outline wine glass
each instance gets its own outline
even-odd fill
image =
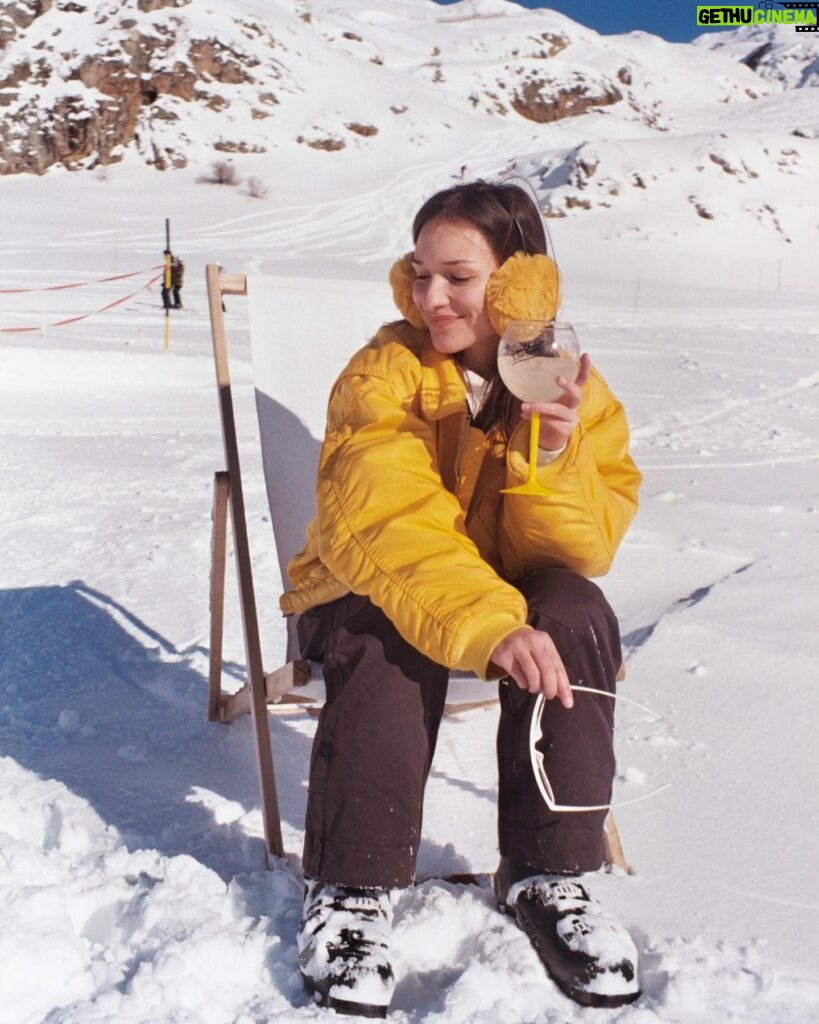
[[[533,403],[557,401],[564,392],[556,380],[561,376],[574,381],[578,372],[581,354],[580,345],[571,324],[539,320],[512,320],[501,335],[497,356],[499,374],[509,391],[523,402]],[[536,480],[537,457],[540,421],[540,415],[534,411],[530,421],[528,474],[526,482],[516,487],[504,489],[504,493],[536,494],[541,495],[547,492]]]

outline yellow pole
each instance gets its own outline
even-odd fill
[[[166,249],[164,257],[165,261],[164,278],[164,290],[163,294],[165,301],[167,303],[170,293],[172,281],[171,264],[171,253]],[[164,348],[167,352],[170,342],[170,311],[168,305],[166,304],[165,309]]]

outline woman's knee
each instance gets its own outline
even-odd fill
[[[532,625],[549,633],[558,646],[573,646],[578,642],[589,641],[596,648],[610,657],[616,673],[621,659],[619,626],[616,616],[600,588],[590,580],[568,569],[552,568],[533,572],[517,585],[526,598],[529,606],[529,620]]]
[[[419,712],[432,723],[443,713],[448,677],[447,669],[431,661],[403,638],[389,618],[366,597],[350,594],[303,617],[306,623],[300,630],[303,654],[322,661],[328,705],[334,703],[343,693],[345,701],[360,700],[377,717],[398,706],[403,706],[407,715]],[[318,621],[311,628],[310,619]]]
[[[589,579],[565,568],[550,568],[533,572],[518,583],[518,587],[526,598],[530,609],[543,611],[556,618],[565,618],[568,626],[573,618],[582,620],[591,617],[610,618],[616,625],[616,617],[601,589]]]

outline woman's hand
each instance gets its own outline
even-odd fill
[[[526,628],[519,628],[510,634],[495,647],[490,660],[506,672],[520,688],[534,694],[542,692],[548,700],[557,696],[566,709],[573,707],[573,696],[567,674],[559,654],[552,640],[545,632]]]
[[[548,451],[559,451],[565,446],[579,419],[578,413],[583,387],[590,377],[591,363],[588,354],[584,353],[581,357],[577,377],[572,381],[564,377],[558,377],[557,382],[563,390],[564,396],[552,403],[522,403],[521,410],[524,419],[530,419],[533,412],[540,413],[540,422],[539,447]]]

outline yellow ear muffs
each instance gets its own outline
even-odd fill
[[[416,275],[412,262],[413,252],[408,252],[393,264],[389,273],[389,278],[395,304],[405,319],[409,321],[412,326],[418,329],[423,329],[425,325],[420,311],[411,296]]]
[[[555,318],[560,302],[560,275],[556,264],[551,258],[543,254],[528,255],[518,251],[490,275],[486,290],[487,314],[494,330],[500,336],[512,320],[541,320],[550,321]]]
[[[489,277],[486,292],[487,313],[493,328],[499,336],[512,320],[553,320],[560,305],[560,275],[555,262],[548,256],[541,254],[528,255],[518,252],[508,259]],[[408,252],[392,265],[389,274],[395,305],[404,317],[418,330],[426,326],[420,311],[411,296],[416,276],[412,261],[413,252]]]

